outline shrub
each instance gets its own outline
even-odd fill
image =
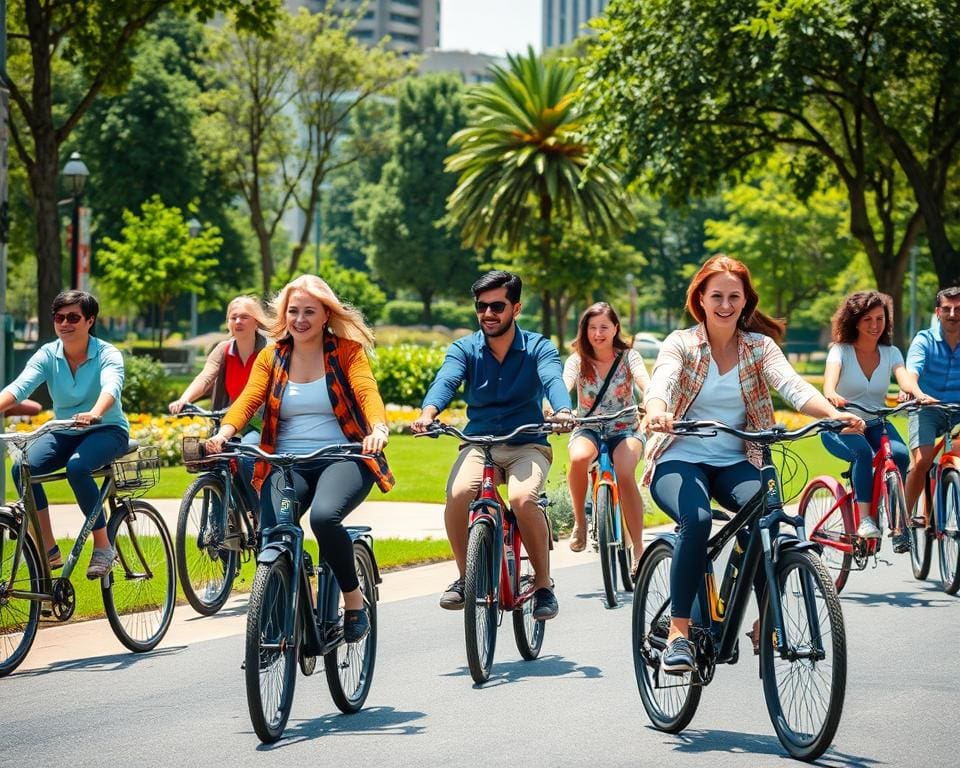
[[[167,404],[177,395],[162,364],[148,357],[128,356],[125,360],[125,379],[122,394],[122,406],[125,413],[158,413],[164,411]]]
[[[378,348],[372,362],[373,373],[378,383],[381,396],[385,403],[404,406],[419,406],[443,361],[446,350],[440,347],[425,347],[403,344],[396,346]]]
[[[571,499],[566,483],[559,483],[546,489],[549,505],[547,509],[547,515],[550,521],[553,535],[558,538],[568,535],[573,527],[574,517]]]
[[[426,326],[411,326],[379,325],[375,330],[377,346],[393,346],[403,344],[410,344],[420,346],[437,346],[446,347],[455,340],[470,332],[465,329],[450,330],[437,326],[430,328]]]
[[[440,325],[450,328],[473,328],[476,324],[476,317],[472,306],[468,304],[458,304],[447,301],[438,301],[431,304],[431,324]],[[406,326],[423,324],[423,306],[421,302],[395,300],[387,303],[383,311],[383,323],[388,324]]]

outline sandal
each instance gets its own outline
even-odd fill
[[[47,551],[47,555],[48,565],[51,570],[62,568],[64,563],[60,549],[58,545],[55,545]]]
[[[753,655],[757,656],[760,652],[760,640],[759,621],[755,621],[752,630],[744,634],[751,640],[753,651]]]
[[[584,550],[586,546],[586,530],[574,525],[569,542],[569,547],[572,552],[580,552]]]

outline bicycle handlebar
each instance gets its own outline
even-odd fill
[[[767,429],[753,432],[738,429],[716,421],[674,421],[672,434],[700,437],[716,436],[718,431],[726,433],[747,441],[766,444],[772,444],[778,442],[795,440],[811,434],[816,434],[823,431],[840,432],[848,426],[845,422],[833,419],[820,419],[794,430],[789,430],[783,425],[779,424]]]
[[[192,403],[185,403],[177,415],[193,415],[220,420],[226,414],[229,408],[225,408],[216,410],[211,410],[205,409]]]
[[[74,419],[55,419],[45,422],[34,430],[27,432],[22,432],[0,433],[0,442],[18,444],[26,444],[35,440],[44,434],[54,431],[59,431],[70,428],[84,429],[84,425],[77,424]]]
[[[273,454],[263,451],[259,446],[241,443],[230,444],[231,450],[212,454],[206,454],[205,458],[217,459],[238,457],[242,455],[250,456],[277,466],[289,466],[301,463],[306,463],[319,459],[336,458],[361,459],[374,457],[374,454],[362,454],[362,443],[337,444],[323,447],[307,454]]]
[[[578,417],[574,416],[568,420],[579,425],[595,424],[599,424],[607,422],[612,422],[625,417],[639,414],[642,409],[636,405],[631,405],[615,413]]]
[[[883,407],[879,408],[872,408],[849,401],[839,410],[847,411],[856,410],[869,415],[884,418],[902,411],[911,411],[920,410],[924,405],[915,399],[911,399],[903,402],[892,408]]]
[[[454,436],[468,444],[477,445],[493,445],[507,442],[522,434],[530,434],[545,435],[553,433],[562,423],[553,424],[545,422],[523,425],[518,427],[508,434],[503,436],[487,435],[467,435],[457,428],[435,420],[428,428],[427,432],[414,434],[415,438],[423,436],[436,438],[441,434],[446,434]]]

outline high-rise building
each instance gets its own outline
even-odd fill
[[[584,25],[587,21],[601,14],[608,4],[610,0],[542,0],[542,49],[546,50],[567,44],[585,32]]]
[[[436,48],[439,44],[440,0],[369,0],[363,15],[352,32],[353,36],[362,42],[372,45],[389,34],[390,40],[388,47],[402,53],[419,53],[429,48]],[[326,0],[286,0],[287,7],[292,10],[303,7],[313,12],[321,10],[327,5]],[[361,0],[336,0],[336,10],[354,10],[361,4]]]

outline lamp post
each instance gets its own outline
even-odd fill
[[[87,167],[82,160],[79,152],[74,151],[63,168],[62,173],[64,185],[72,200],[71,223],[71,287],[75,289],[80,288],[79,257],[80,233],[80,203],[82,194],[89,172]]]
[[[195,338],[198,332],[197,294],[195,290],[191,292],[190,317],[190,328],[191,338]],[[191,238],[198,237],[202,229],[202,223],[195,217],[187,221],[188,232]]]

